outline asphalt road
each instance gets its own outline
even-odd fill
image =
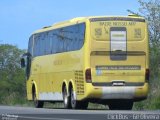
[[[160,120],[160,110],[150,111],[119,111],[101,110],[75,110],[57,109],[48,109],[44,108],[40,109],[28,107],[20,107],[4,106],[0,106],[0,119],[3,120],[117,120],[133,120],[131,119],[138,120],[151,120],[149,119],[156,120]]]

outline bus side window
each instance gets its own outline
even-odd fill
[[[46,47],[45,38],[45,33],[42,33],[41,36],[41,43],[42,47],[41,45],[42,53],[40,54],[45,55],[46,53],[45,45]]]
[[[51,49],[50,45],[50,41],[49,32],[45,32],[44,35],[44,40],[45,46],[44,50],[45,48],[44,52],[45,50],[45,55],[51,54],[50,53]]]
[[[49,48],[48,53],[51,54],[53,53],[52,44],[53,40],[52,42],[52,37],[51,30],[48,34],[48,43],[49,47],[48,45]]]
[[[78,29],[78,49],[81,49],[82,45],[83,47],[85,36],[85,24],[83,23],[81,24],[79,24]]]
[[[73,38],[71,37],[73,36],[72,33],[73,35],[72,26],[71,26],[69,27],[64,28],[64,51],[66,52],[67,51],[71,51],[71,44],[72,46],[71,42]]]
[[[29,38],[28,49],[28,54],[29,52],[32,56],[33,43],[33,35]]]
[[[40,33],[38,40],[39,41],[38,44],[39,47],[38,51],[38,55],[41,55],[52,54],[64,52],[78,50],[83,46],[84,40],[85,25],[83,22],[82,24],[78,24],[66,27],[60,29],[56,29],[51,31],[47,33]]]
[[[39,55],[38,53],[40,52],[38,50],[39,48],[38,42],[39,43],[38,35],[34,35],[34,41],[33,54],[34,58],[35,57]]]

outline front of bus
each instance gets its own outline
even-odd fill
[[[90,80],[86,80],[87,83],[86,88],[86,96],[92,100],[96,101],[97,100],[103,103],[108,104],[110,109],[132,109],[133,102],[142,100],[146,98],[148,93],[149,69],[149,59],[148,30],[146,22],[143,18],[136,16],[129,16],[125,17],[100,17],[90,18],[90,42],[89,46],[90,50],[90,68],[86,70],[86,79],[90,77]]]

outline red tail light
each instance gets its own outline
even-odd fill
[[[146,83],[147,82],[149,82],[150,73],[149,69],[146,69],[145,76]]]
[[[85,78],[87,83],[91,83],[92,81],[91,73],[91,69],[89,67],[87,70],[86,68],[85,74]]]

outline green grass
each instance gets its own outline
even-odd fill
[[[140,102],[136,102],[134,105],[133,109],[136,110],[155,110],[160,109],[160,79],[159,81],[160,76],[158,76],[155,80],[154,78],[156,77],[151,78],[150,81],[150,86],[148,98],[145,100]]]

